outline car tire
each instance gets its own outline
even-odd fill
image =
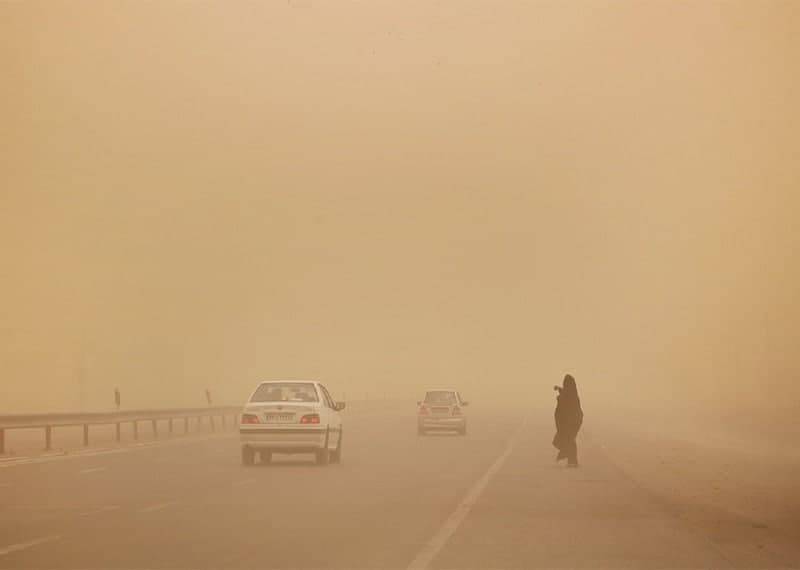
[[[320,466],[325,466],[329,464],[331,455],[330,450],[326,448],[322,448],[316,451],[316,464]]]
[[[342,438],[343,434],[340,430],[339,434],[339,438],[336,450],[330,454],[330,462],[336,464],[341,463],[342,457]]]
[[[248,446],[242,446],[241,451],[241,455],[242,465],[246,466],[250,466],[254,465],[255,459],[255,450]]]
[[[326,432],[326,437],[322,448],[321,448],[316,451],[316,464],[320,466],[324,466],[329,464],[331,454],[329,448],[329,432]]]
[[[263,450],[259,452],[260,459],[260,463],[263,464],[270,464],[272,461],[272,451],[270,450]]]

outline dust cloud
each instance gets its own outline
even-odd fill
[[[0,8],[0,121],[5,135],[0,140],[0,352],[2,412],[108,409],[118,386],[127,408],[203,405],[206,387],[218,403],[240,403],[258,379],[319,377],[341,398],[415,398],[428,386],[457,386],[474,401],[552,403],[552,387],[567,371],[576,375],[585,407],[687,409],[712,405],[721,413],[796,408],[798,395],[798,207],[798,4],[790,2],[657,3],[466,2],[272,2],[268,3],[4,3]]]

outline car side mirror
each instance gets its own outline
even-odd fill
[[[417,405],[420,406],[422,405],[422,402],[421,401],[417,401]]]
[[[341,411],[345,409],[346,405],[346,403],[344,402],[336,402],[334,406],[334,409],[337,411]]]

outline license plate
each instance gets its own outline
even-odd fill
[[[294,414],[289,413],[289,414],[268,413],[265,418],[268,423],[274,423],[291,422],[294,418]]]

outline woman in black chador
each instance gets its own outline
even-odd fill
[[[574,378],[569,374],[564,377],[563,387],[554,386],[554,389],[559,392],[555,414],[555,420],[557,431],[552,443],[559,451],[556,461],[567,458],[569,467],[578,467],[576,438],[583,421],[583,414]]]

